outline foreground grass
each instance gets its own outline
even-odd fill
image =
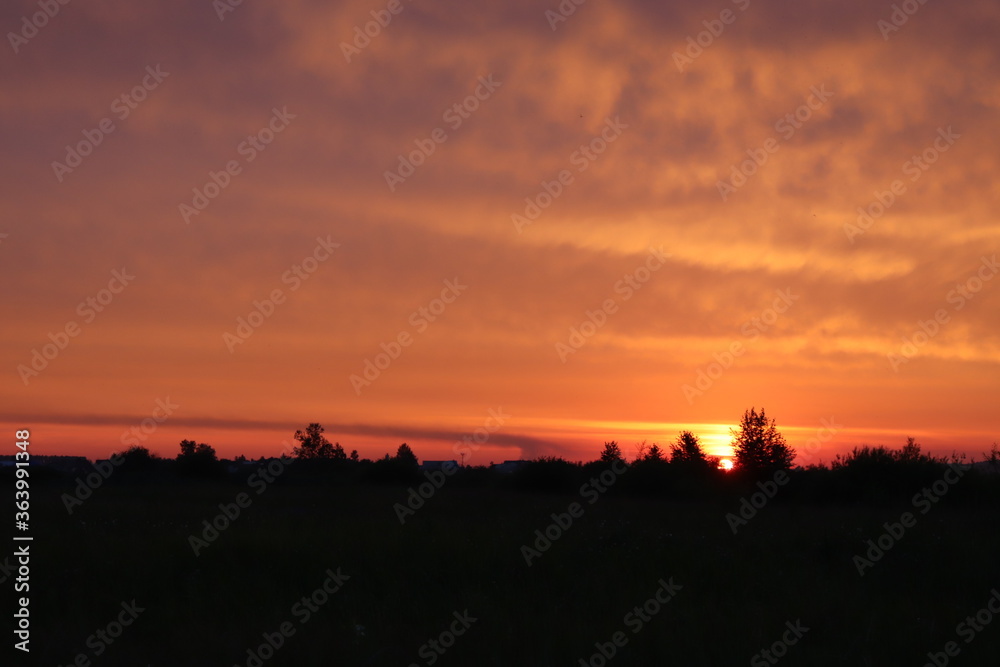
[[[754,655],[782,637],[786,622],[800,620],[809,631],[780,662],[784,665],[923,665],[928,654],[955,640],[962,649],[954,664],[991,665],[1000,646],[1000,618],[967,644],[954,630],[959,622],[981,609],[1000,582],[1000,525],[995,509],[935,507],[862,577],[851,560],[907,507],[815,507],[772,502],[734,536],[725,519],[734,502],[683,503],[602,496],[546,551],[528,567],[520,551],[579,495],[542,495],[485,489],[443,488],[403,526],[392,509],[407,496],[405,487],[272,486],[261,495],[197,557],[187,539],[247,487],[243,484],[175,484],[104,486],[69,517],[59,500],[62,486],[33,489],[35,533],[32,592],[34,664],[69,664],[82,652],[96,665],[247,665],[248,653],[287,620],[297,630],[264,665],[427,665],[431,654],[419,650],[466,610],[477,620],[435,664],[445,665],[577,665],[620,630],[629,638],[609,665],[748,665]],[[123,603],[133,600],[146,611],[97,657],[87,638],[115,619]],[[635,634],[624,615],[653,596],[662,578],[683,588]],[[350,577],[304,624],[292,606],[323,584],[328,568]]]

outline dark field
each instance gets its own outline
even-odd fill
[[[443,488],[402,526],[392,507],[406,498],[405,486],[274,485],[258,496],[244,484],[176,481],[172,483],[105,485],[69,517],[58,496],[65,488],[51,484],[33,486],[32,665],[69,665],[81,653],[95,665],[557,665],[604,664],[595,642],[610,648],[615,633],[626,640],[608,665],[771,665],[759,652],[783,638],[789,622],[809,629],[778,662],[784,665],[921,665],[952,640],[960,651],[949,665],[995,665],[1000,651],[1000,617],[967,642],[955,627],[984,607],[1000,583],[1000,521],[995,510],[942,503],[927,512],[862,578],[851,560],[911,506],[907,495],[898,506],[859,507],[783,503],[779,494],[734,536],[724,517],[738,508],[737,500],[688,502],[602,496],[591,505],[578,494],[554,495],[499,489]],[[196,557],[187,539],[243,491],[253,502]],[[584,513],[528,568],[520,550],[575,500]],[[144,610],[109,646],[89,637],[113,622],[132,599]],[[670,578],[682,589],[647,620],[626,615],[652,598]],[[474,622],[441,655],[428,645],[467,610]],[[301,603],[338,570],[347,577],[339,589],[307,615]],[[294,631],[268,659],[259,662],[248,656],[285,622]]]

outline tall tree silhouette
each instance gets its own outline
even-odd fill
[[[662,461],[664,457],[662,449],[655,442],[645,453],[643,460],[648,461]]]
[[[395,456],[395,460],[406,467],[413,468],[418,467],[418,459],[414,452],[406,443],[402,443],[399,447]]]
[[[615,441],[605,443],[604,449],[601,454],[600,459],[603,462],[612,464],[616,461],[625,461],[618,443]]]
[[[305,432],[297,430],[293,437],[300,442],[300,446],[294,448],[293,452],[298,459],[346,459],[347,456],[342,446],[338,443],[334,446],[323,434],[325,429],[318,423],[310,423]]]
[[[753,407],[744,413],[738,430],[733,430],[736,465],[739,469],[754,471],[785,469],[791,468],[796,451],[789,447],[775,425],[775,420],[768,421],[763,407],[759,413]]]
[[[694,467],[709,467],[711,464],[708,457],[702,448],[698,438],[695,434],[690,431],[684,431],[679,434],[675,444],[671,445],[670,454],[670,462],[674,464],[679,464]]]

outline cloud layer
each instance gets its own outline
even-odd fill
[[[553,453],[592,458],[604,438],[670,440],[679,425],[732,425],[746,407],[763,404],[785,426],[807,433],[831,416],[845,427],[829,451],[864,440],[898,444],[906,432],[937,448],[981,451],[996,439],[1000,308],[997,202],[999,9],[991,2],[919,5],[913,16],[863,2],[584,3],[562,22],[536,3],[325,3],[300,0],[273,6],[245,3],[219,15],[211,3],[69,3],[32,34],[33,2],[9,2],[0,12],[10,48],[0,61],[6,92],[0,103],[5,214],[0,249],[6,337],[0,345],[5,421],[18,429],[28,422],[48,450],[104,455],[166,395],[183,406],[148,441],[171,456],[180,437],[213,438],[224,454],[274,452],[293,429],[318,420],[344,444],[376,457],[412,432],[426,458],[451,457],[451,441],[481,425],[488,409],[500,406],[515,416],[493,438],[497,458]],[[117,293],[113,271],[136,276]],[[650,247],[670,257],[652,270]],[[56,350],[69,322],[80,329]],[[237,328],[262,318],[244,341]],[[468,287],[446,296],[448,281]]]

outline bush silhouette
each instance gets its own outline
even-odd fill
[[[180,444],[180,452],[176,458],[176,462],[178,474],[198,476],[213,476],[222,473],[222,468],[213,447],[204,443],[196,443],[192,440],[182,440]]]

